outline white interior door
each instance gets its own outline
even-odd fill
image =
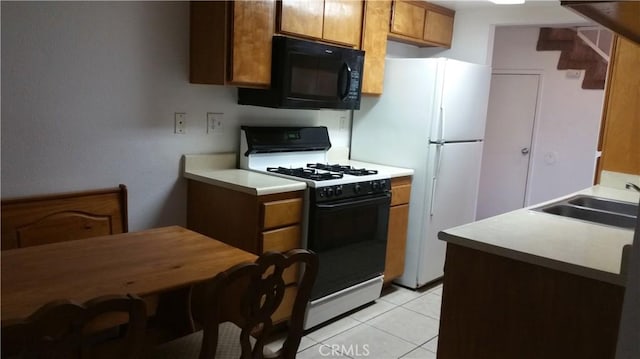
[[[536,112],[540,75],[534,74],[493,74],[492,76],[481,172],[477,212],[477,219],[482,219],[520,208],[525,205],[527,182],[531,152],[532,137]]]

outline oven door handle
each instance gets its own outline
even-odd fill
[[[390,194],[387,193],[382,196],[378,195],[369,198],[358,200],[353,201],[349,200],[337,203],[319,203],[314,206],[320,209],[327,209],[329,210],[334,209],[338,209],[346,207],[359,206],[373,204],[377,202],[383,203],[386,202],[390,204]]]

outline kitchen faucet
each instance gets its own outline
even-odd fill
[[[626,189],[633,189],[637,191],[638,192],[640,192],[640,187],[630,182],[627,182],[625,186]]]

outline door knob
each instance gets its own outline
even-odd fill
[[[522,154],[525,155],[529,153],[529,148],[522,148],[521,151]]]

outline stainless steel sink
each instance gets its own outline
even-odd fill
[[[633,203],[612,200],[584,195],[579,195],[564,200],[538,207],[532,209],[534,210],[557,215],[607,225],[632,229],[635,227],[638,210],[638,206]]]
[[[575,197],[567,202],[573,205],[599,210],[623,214],[632,216],[636,216],[638,212],[638,205],[631,203],[605,199],[583,195]]]

